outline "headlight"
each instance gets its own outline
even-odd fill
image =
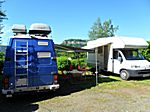
[[[140,66],[138,65],[131,65],[131,68],[140,68]]]

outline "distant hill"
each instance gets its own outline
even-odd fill
[[[64,40],[61,44],[62,45],[71,46],[72,47],[76,47],[80,48],[86,45],[88,40],[76,39],[66,39],[68,40]]]

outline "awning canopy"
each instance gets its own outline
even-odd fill
[[[112,43],[110,42],[106,42],[104,43],[100,43],[92,44],[82,47],[82,49],[92,49],[103,46],[110,44]]]
[[[117,49],[118,48],[146,48],[148,47],[148,43],[142,38],[132,37],[133,38],[127,37],[123,37],[119,36],[121,37],[110,37],[100,38],[95,40],[89,41],[87,42],[87,46],[83,47],[83,49],[91,49],[96,48],[102,46],[104,46],[108,44],[113,44],[113,48]]]

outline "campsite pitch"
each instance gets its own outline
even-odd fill
[[[12,111],[19,112],[21,111],[26,112],[30,112],[34,111],[39,112],[149,112],[150,110],[150,81],[148,78],[144,79],[136,79],[128,81],[123,81],[118,77],[110,76],[110,77],[102,79],[103,78],[99,79],[99,85],[95,86],[95,82],[94,78],[89,79],[81,81],[78,81],[81,83],[75,84],[71,84],[67,82],[63,83],[61,86],[60,90],[54,92],[42,93],[28,94],[16,96],[10,99],[7,99],[1,96],[0,97],[0,112],[6,111],[9,112],[14,112]]]

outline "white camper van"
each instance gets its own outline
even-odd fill
[[[146,60],[138,50],[140,48],[146,48],[148,47],[148,43],[142,38],[138,38],[120,37],[108,37],[106,38],[100,38],[96,40],[90,41],[86,44],[88,45],[83,48],[88,49],[96,49],[97,53],[92,53],[88,52],[87,55],[87,57],[88,63],[94,66],[95,66],[96,59],[95,61],[95,55],[97,55],[97,65],[99,70],[104,70],[109,71],[114,73],[119,74],[122,79],[126,80],[130,77],[146,77],[150,76],[150,62]]]

